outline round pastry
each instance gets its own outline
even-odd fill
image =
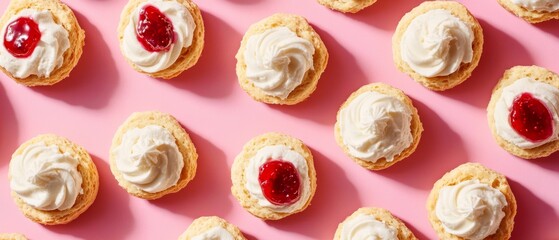
[[[309,24],[306,19],[300,16],[287,14],[275,14],[250,26],[242,40],[240,48],[236,55],[237,62],[236,70],[240,86],[245,91],[255,100],[270,104],[279,104],[292,105],[301,102],[309,97],[315,90],[319,79],[326,67],[328,59],[328,52],[320,37]]]
[[[79,25],[77,19],[70,8],[58,0],[19,0],[10,2],[6,11],[0,20],[0,33],[3,38],[0,48],[0,69],[8,76],[19,83],[28,86],[40,86],[53,85],[68,77],[82,55],[85,38],[85,32]]]
[[[427,207],[431,224],[440,239],[461,239],[496,240],[509,239],[514,226],[514,220],[517,210],[516,201],[505,176],[478,163],[465,163],[447,173],[434,184],[427,201]]]
[[[27,239],[23,234],[15,233],[0,233],[0,240],[27,240]]]
[[[201,54],[204,44],[204,23],[198,6],[190,0],[130,0],[124,8],[121,15],[118,29],[121,52],[132,67],[137,71],[153,77],[167,79],[173,78],[196,64]]]
[[[516,66],[506,71],[494,89],[487,109],[488,121],[494,137],[499,145],[511,154],[527,159],[546,157],[559,149],[559,75],[539,66]]]
[[[302,211],[310,204],[316,189],[316,175],[311,151],[299,140],[290,136],[278,133],[267,133],[254,138],[244,145],[242,152],[235,159],[231,170],[232,188],[232,193],[246,210],[255,216],[265,220],[277,220]]]
[[[466,80],[478,64],[482,53],[483,43],[483,31],[477,20],[462,4],[452,1],[426,1],[410,11],[399,22],[392,39],[393,56],[396,67],[429,89],[439,91],[446,90],[454,87]]]
[[[198,156],[194,145],[189,136],[176,119],[169,114],[158,112],[138,112],[132,114],[119,128],[114,136],[110,152],[110,167],[113,174],[121,186],[130,194],[137,197],[150,200],[160,198],[167,194],[177,192],[186,186],[195,176]]]
[[[498,0],[499,3],[507,10],[517,16],[531,23],[536,23],[545,21],[553,19],[559,19],[559,0]]]
[[[411,155],[415,150],[420,140],[423,129],[417,110],[413,105],[411,99],[402,91],[384,83],[374,83],[363,86],[353,93],[349,97],[339,109],[335,126],[335,137],[338,144],[348,156],[363,167],[372,170],[379,170],[387,168]]]
[[[360,208],[338,225],[335,235],[334,240],[372,239],[395,240],[417,240],[417,239],[401,220],[391,214],[388,210],[380,208]]]
[[[212,240],[216,239],[225,240],[246,240],[246,239],[238,228],[234,225],[230,223],[223,219],[216,216],[208,216],[195,219],[185,232],[179,237],[179,240]]]
[[[336,10],[345,13],[355,13],[360,11],[367,7],[368,7],[374,4],[377,0],[318,0],[319,3],[333,10]]]
[[[25,142],[13,153],[9,168],[9,178],[12,197],[19,208],[26,217],[38,223],[49,225],[64,224],[70,222],[87,210],[94,201],[97,195],[99,184],[99,176],[95,165],[86,150],[65,138],[51,134],[46,134],[35,137]]]

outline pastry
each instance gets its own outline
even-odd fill
[[[559,149],[559,75],[539,66],[516,66],[506,71],[494,89],[487,110],[488,121],[493,135],[499,146],[514,155],[527,159],[546,157]]]
[[[338,225],[335,235],[334,240],[372,239],[395,240],[417,240],[417,239],[401,220],[392,215],[388,210],[380,208],[360,208]]]
[[[169,114],[158,112],[138,112],[132,114],[119,128],[114,136],[110,152],[110,169],[120,185],[131,195],[141,198],[151,200],[162,197],[167,194],[177,192],[186,186],[195,176],[198,156],[194,145],[189,136],[176,119]]]
[[[27,240],[27,239],[23,234],[15,233],[0,233],[0,240]]]
[[[9,168],[9,179],[12,197],[19,208],[25,216],[35,222],[47,225],[65,224],[75,219],[89,208],[96,198],[99,185],[99,176],[95,165],[86,150],[65,138],[51,134],[46,134],[35,137],[25,142],[13,153]]]
[[[40,86],[53,85],[68,77],[71,71],[76,65],[82,54],[85,38],[85,32],[79,25],[77,19],[70,8],[58,0],[11,0],[6,11],[0,20],[0,34],[4,37],[0,46],[0,69],[8,76],[19,83],[28,86]]]
[[[215,239],[226,240],[246,240],[246,239],[238,228],[232,224],[221,218],[214,216],[207,216],[195,219],[185,232],[179,237],[179,240],[211,240]]]
[[[400,90],[383,83],[372,83],[364,86],[352,93],[339,109],[335,126],[335,137],[338,144],[348,156],[363,167],[372,170],[379,170],[387,168],[411,155],[415,150],[420,140],[423,129],[417,110],[413,105],[411,99]]]
[[[121,51],[128,62],[135,70],[153,77],[167,79],[173,78],[196,64],[201,54],[204,44],[204,23],[198,6],[192,0],[130,0],[124,8],[121,15],[118,30]]]
[[[498,0],[499,3],[507,10],[517,16],[531,23],[536,23],[545,21],[553,19],[559,19],[559,0]]]
[[[396,67],[424,86],[432,90],[440,91],[453,88],[467,79],[478,64],[482,53],[483,43],[483,31],[477,20],[462,4],[452,1],[426,1],[410,11],[399,22],[392,39],[393,56]]]
[[[328,58],[328,52],[320,37],[309,24],[306,19],[300,16],[287,14],[275,14],[250,26],[243,38],[236,56],[237,61],[236,70],[240,87],[257,101],[272,104],[292,105],[301,102],[309,97],[315,90],[319,79],[327,64]]]
[[[368,7],[375,3],[378,0],[318,0],[319,3],[331,9],[339,11],[345,13],[355,13],[360,11],[367,7]]]
[[[514,225],[514,220],[517,210],[516,201],[505,176],[478,163],[465,163],[447,173],[435,183],[427,201],[427,207],[430,222],[440,239],[456,240],[469,239],[501,240],[510,238]]]
[[[232,188],[232,193],[243,207],[249,212],[255,216],[265,220],[277,220],[302,211],[310,204],[316,189],[316,175],[311,151],[299,140],[290,136],[278,133],[267,133],[254,138],[244,145],[242,152],[235,159],[231,170]]]

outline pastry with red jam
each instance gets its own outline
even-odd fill
[[[302,211],[309,205],[314,195],[316,187],[316,175],[313,163],[313,157],[311,152],[302,141],[287,135],[278,133],[267,133],[256,137],[245,144],[241,153],[236,157],[231,170],[232,192],[241,205],[249,212],[255,216],[265,220],[277,220]]]
[[[190,0],[130,0],[122,12],[118,29],[121,52],[130,65],[137,71],[156,78],[170,79],[175,77],[196,64],[201,54],[204,44],[204,25],[200,10],[196,4]]]
[[[498,144],[508,152],[522,158],[529,159],[545,157],[559,150],[559,104],[559,76],[555,73],[539,66],[516,66],[506,71],[494,89],[487,109],[489,125]]]
[[[57,83],[68,77],[82,55],[85,38],[85,32],[79,25],[75,15],[69,7],[58,0],[11,0],[4,14],[0,20],[0,34],[2,38],[0,46],[0,69],[8,76],[19,83],[28,86],[45,86]]]

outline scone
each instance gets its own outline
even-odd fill
[[[89,208],[96,198],[99,185],[99,177],[96,167],[87,151],[69,140],[65,138],[51,134],[37,136],[25,142],[13,153],[9,168],[9,178],[12,198],[25,216],[35,222],[47,225],[65,224],[75,219]]]
[[[471,74],[478,64],[482,53],[483,45],[483,31],[478,21],[462,4],[452,1],[426,1],[405,14],[398,24],[392,39],[393,58],[397,68],[424,86],[432,90],[440,91],[452,88],[465,81]]]
[[[384,83],[372,83],[364,86],[352,93],[339,109],[335,126],[335,137],[338,144],[349,157],[363,167],[372,170],[379,170],[387,168],[411,155],[415,150],[420,140],[423,129],[417,110],[413,105],[411,99],[400,90]]]
[[[335,235],[334,240],[370,239],[397,240],[417,240],[417,239],[401,220],[391,214],[388,210],[380,208],[360,208],[338,225]]]
[[[243,207],[249,212],[255,216],[265,220],[277,220],[302,211],[309,205],[314,195],[317,185],[312,153],[303,142],[290,136],[278,133],[267,133],[254,138],[244,145],[242,152],[235,159],[231,171],[232,193]]]
[[[230,223],[223,219],[216,216],[207,216],[205,217],[200,217],[194,220],[184,233],[179,237],[179,240],[195,240],[218,239],[245,240],[246,239],[238,228],[234,225]]]
[[[360,11],[367,7],[368,7],[375,3],[378,0],[318,0],[319,3],[331,9],[339,11],[345,13],[355,13]]]
[[[3,37],[3,44],[0,44],[0,69],[8,76],[19,83],[28,86],[40,86],[53,85],[68,77],[82,55],[85,38],[85,32],[79,25],[77,20],[71,9],[59,0],[11,0],[6,11],[0,20],[0,33]]]
[[[118,183],[130,194],[137,197],[150,200],[156,199],[170,193],[174,193],[185,187],[195,176],[198,156],[194,145],[184,129],[174,117],[168,114],[159,112],[138,112],[132,114],[119,128],[114,136],[110,152],[110,168]]]
[[[236,55],[237,62],[236,71],[241,88],[257,101],[272,104],[294,105],[307,99],[315,90],[321,75],[325,69],[328,61],[328,52],[320,37],[302,16],[287,14],[275,14],[250,26],[243,38],[239,49]]]
[[[510,153],[522,158],[529,159],[545,157],[559,150],[559,75],[539,66],[516,66],[506,71],[494,89],[487,110],[488,121],[494,138],[501,147]]]
[[[153,77],[167,79],[173,78],[196,64],[204,46],[204,25],[200,9],[192,0],[130,0],[124,8],[121,15],[118,30],[121,51],[128,62],[135,70]]]
[[[497,0],[505,9],[517,16],[531,23],[537,23],[553,19],[559,19],[559,0]]]
[[[515,198],[505,176],[478,163],[465,163],[447,173],[435,183],[428,198],[426,206],[429,213],[429,221],[440,239],[456,240],[469,239],[500,240],[509,239],[514,226],[514,220],[517,210],[517,206]]]
[[[27,239],[23,234],[15,233],[0,233],[0,240],[27,240]]]

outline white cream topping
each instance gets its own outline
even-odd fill
[[[497,134],[505,140],[520,148],[527,149],[534,148],[555,140],[559,139],[559,89],[551,85],[528,78],[523,78],[516,81],[510,85],[503,88],[500,98],[496,102],[494,113],[494,121]],[[553,119],[553,133],[549,138],[538,142],[533,142],[524,138],[515,131],[510,124],[509,117],[515,99],[523,93],[529,93],[534,97],[541,101],[548,109]]]
[[[155,193],[165,190],[177,184],[184,166],[183,156],[179,150],[174,137],[167,129],[157,125],[150,125],[142,128],[136,128],[128,130],[122,137],[121,144],[114,149],[116,167],[122,174],[125,180],[146,192]]]
[[[310,178],[308,174],[308,166],[304,156],[284,145],[274,145],[272,146],[267,146],[262,148],[250,159],[248,164],[245,169],[245,174],[246,182],[245,186],[252,198],[256,199],[259,205],[270,209],[276,212],[286,213],[290,213],[300,209],[307,203],[310,197]],[[301,187],[299,200],[292,204],[283,206],[273,204],[265,198],[258,180],[260,166],[261,166],[271,159],[286,161],[292,163],[297,170],[300,176]]]
[[[64,210],[69,209],[74,205],[78,195],[82,193],[82,177],[77,168],[79,162],[68,153],[61,153],[57,145],[46,146],[44,142],[39,142],[26,147],[20,155],[14,156],[10,164],[10,174],[11,178],[10,185],[11,189],[27,204],[37,209],[46,211],[55,210]]]
[[[40,11],[32,9],[24,9],[9,19],[8,24],[21,17],[27,17],[32,19],[37,23],[41,36],[39,41],[30,56],[23,58],[19,58],[12,55],[6,48],[4,44],[0,44],[0,65],[17,78],[25,78],[31,75],[35,75],[41,77],[49,77],[52,72],[63,65],[63,55],[70,47],[69,35],[67,30],[60,25],[54,22],[51,12],[46,10]],[[7,29],[7,24],[1,31],[0,36],[4,37]]]
[[[123,54],[129,61],[133,63],[144,72],[151,73],[157,72],[166,69],[173,64],[177,60],[184,48],[188,48],[192,44],[194,33],[196,26],[194,19],[188,9],[183,5],[175,1],[161,0],[148,0],[137,7],[130,16],[130,21],[124,31],[123,38],[121,42],[121,47]],[[151,52],[145,49],[137,39],[136,30],[140,12],[142,8],[149,5],[154,6],[171,21],[175,35],[174,41],[171,46],[167,51]]]
[[[347,147],[351,156],[367,161],[374,162],[383,157],[389,162],[393,161],[394,157],[410,146],[413,140],[411,129],[412,112],[409,107],[395,97],[372,91],[362,93],[356,97],[345,107],[341,110],[338,121],[343,142]]]
[[[200,234],[193,237],[192,236],[192,240],[234,240],[234,237],[231,235],[232,234],[222,227],[218,226],[216,226]]]
[[[558,10],[559,10],[559,0],[512,0],[513,3],[524,8],[528,10],[540,12],[554,12]]]
[[[398,240],[397,231],[396,229],[380,221],[376,220],[374,216],[365,214],[360,214],[354,217],[353,217],[347,221],[343,224],[342,231],[340,236],[340,240]]]
[[[468,63],[472,61],[473,55],[472,45],[474,38],[474,34],[469,26],[460,19],[452,15],[449,11],[440,9],[431,10],[413,19],[404,33],[400,45],[402,59],[416,72],[424,77],[447,76],[457,71],[462,63]]]
[[[439,196],[436,203],[436,216],[441,221],[442,225],[447,232],[451,234],[471,240],[481,240],[495,233],[498,229],[501,222],[505,215],[502,209],[508,205],[505,196],[498,190],[486,184],[478,182],[480,180],[467,180],[453,186],[445,186],[439,192]]]
[[[295,88],[301,84],[308,70],[313,68],[313,55],[315,51],[314,47],[311,42],[303,38],[299,37],[287,27],[276,27],[250,37],[247,42],[244,57],[246,64],[246,76],[255,86],[260,89],[268,95],[286,99]]]

